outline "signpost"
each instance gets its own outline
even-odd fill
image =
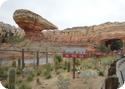
[[[73,58],[73,79],[75,79],[75,69],[76,71],[75,66],[75,62],[76,58]]]
[[[76,63],[75,65],[76,61],[76,58],[84,58],[85,54],[85,51],[87,51],[83,48],[84,49],[80,48],[65,48],[63,51],[63,57],[66,58],[72,58],[73,60],[73,79],[75,79],[75,73],[76,69],[75,67]]]

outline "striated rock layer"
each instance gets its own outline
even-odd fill
[[[39,15],[35,13],[28,10],[23,9],[19,9],[15,11],[13,15],[13,17],[15,21],[19,26],[20,27],[25,30],[26,36],[32,40],[41,40],[42,37],[43,39],[43,34],[41,32],[42,30],[57,29],[57,27],[45,19]]]
[[[108,22],[103,24],[91,26],[78,27],[68,28],[61,31],[54,31],[44,32],[45,35],[47,40],[54,42],[60,43],[68,45],[74,45],[72,44],[76,45],[89,46],[96,46],[102,43],[107,40],[114,39],[119,39],[123,41],[124,44],[125,40],[125,22],[118,22],[110,23],[112,22]]]

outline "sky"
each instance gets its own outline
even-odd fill
[[[69,28],[79,26],[86,26],[95,25],[107,22],[113,22],[117,21],[121,22],[125,21],[125,0],[0,0],[0,21],[2,21],[9,24],[17,26],[13,19],[13,14],[16,9],[27,9],[32,11],[38,14],[48,20],[54,24],[61,30],[67,28]],[[3,3],[1,2],[4,1]]]

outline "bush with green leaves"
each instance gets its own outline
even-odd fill
[[[102,44],[98,46],[97,49],[98,51],[105,52],[110,52],[111,50],[111,48],[110,47],[106,47],[106,45]]]
[[[103,69],[98,68],[97,70],[98,72],[99,77],[100,76],[104,76],[105,72]]]
[[[40,76],[42,72],[39,68],[36,72],[36,75],[39,76]]]
[[[100,61],[102,65],[106,66],[111,64],[115,59],[115,58],[108,56],[106,57],[104,57],[100,58]]]
[[[0,67],[0,78],[6,79],[8,76],[8,67]]]
[[[34,76],[35,75],[31,74],[29,76],[28,74],[27,80],[28,82],[33,81]]]
[[[12,67],[16,67],[16,61],[13,61],[12,63]]]
[[[8,37],[4,40],[8,43],[18,43],[24,40],[25,39],[18,36],[10,36]]]
[[[50,64],[46,64],[45,67],[44,71],[43,69],[43,74],[46,79],[48,79],[52,77],[51,74],[52,70],[52,66]]]
[[[63,58],[59,55],[55,55],[54,59],[54,63],[55,71],[57,71],[61,66],[61,62],[62,64]]]

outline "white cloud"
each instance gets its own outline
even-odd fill
[[[22,8],[31,10],[39,14],[50,21],[51,22],[52,22],[56,25],[61,29],[69,27],[76,26],[92,25],[101,23],[109,21],[125,21],[125,11],[124,13],[125,7],[125,1],[123,0],[7,0],[2,6],[0,9],[0,20],[11,24],[15,24],[12,18],[13,12],[17,9]]]

